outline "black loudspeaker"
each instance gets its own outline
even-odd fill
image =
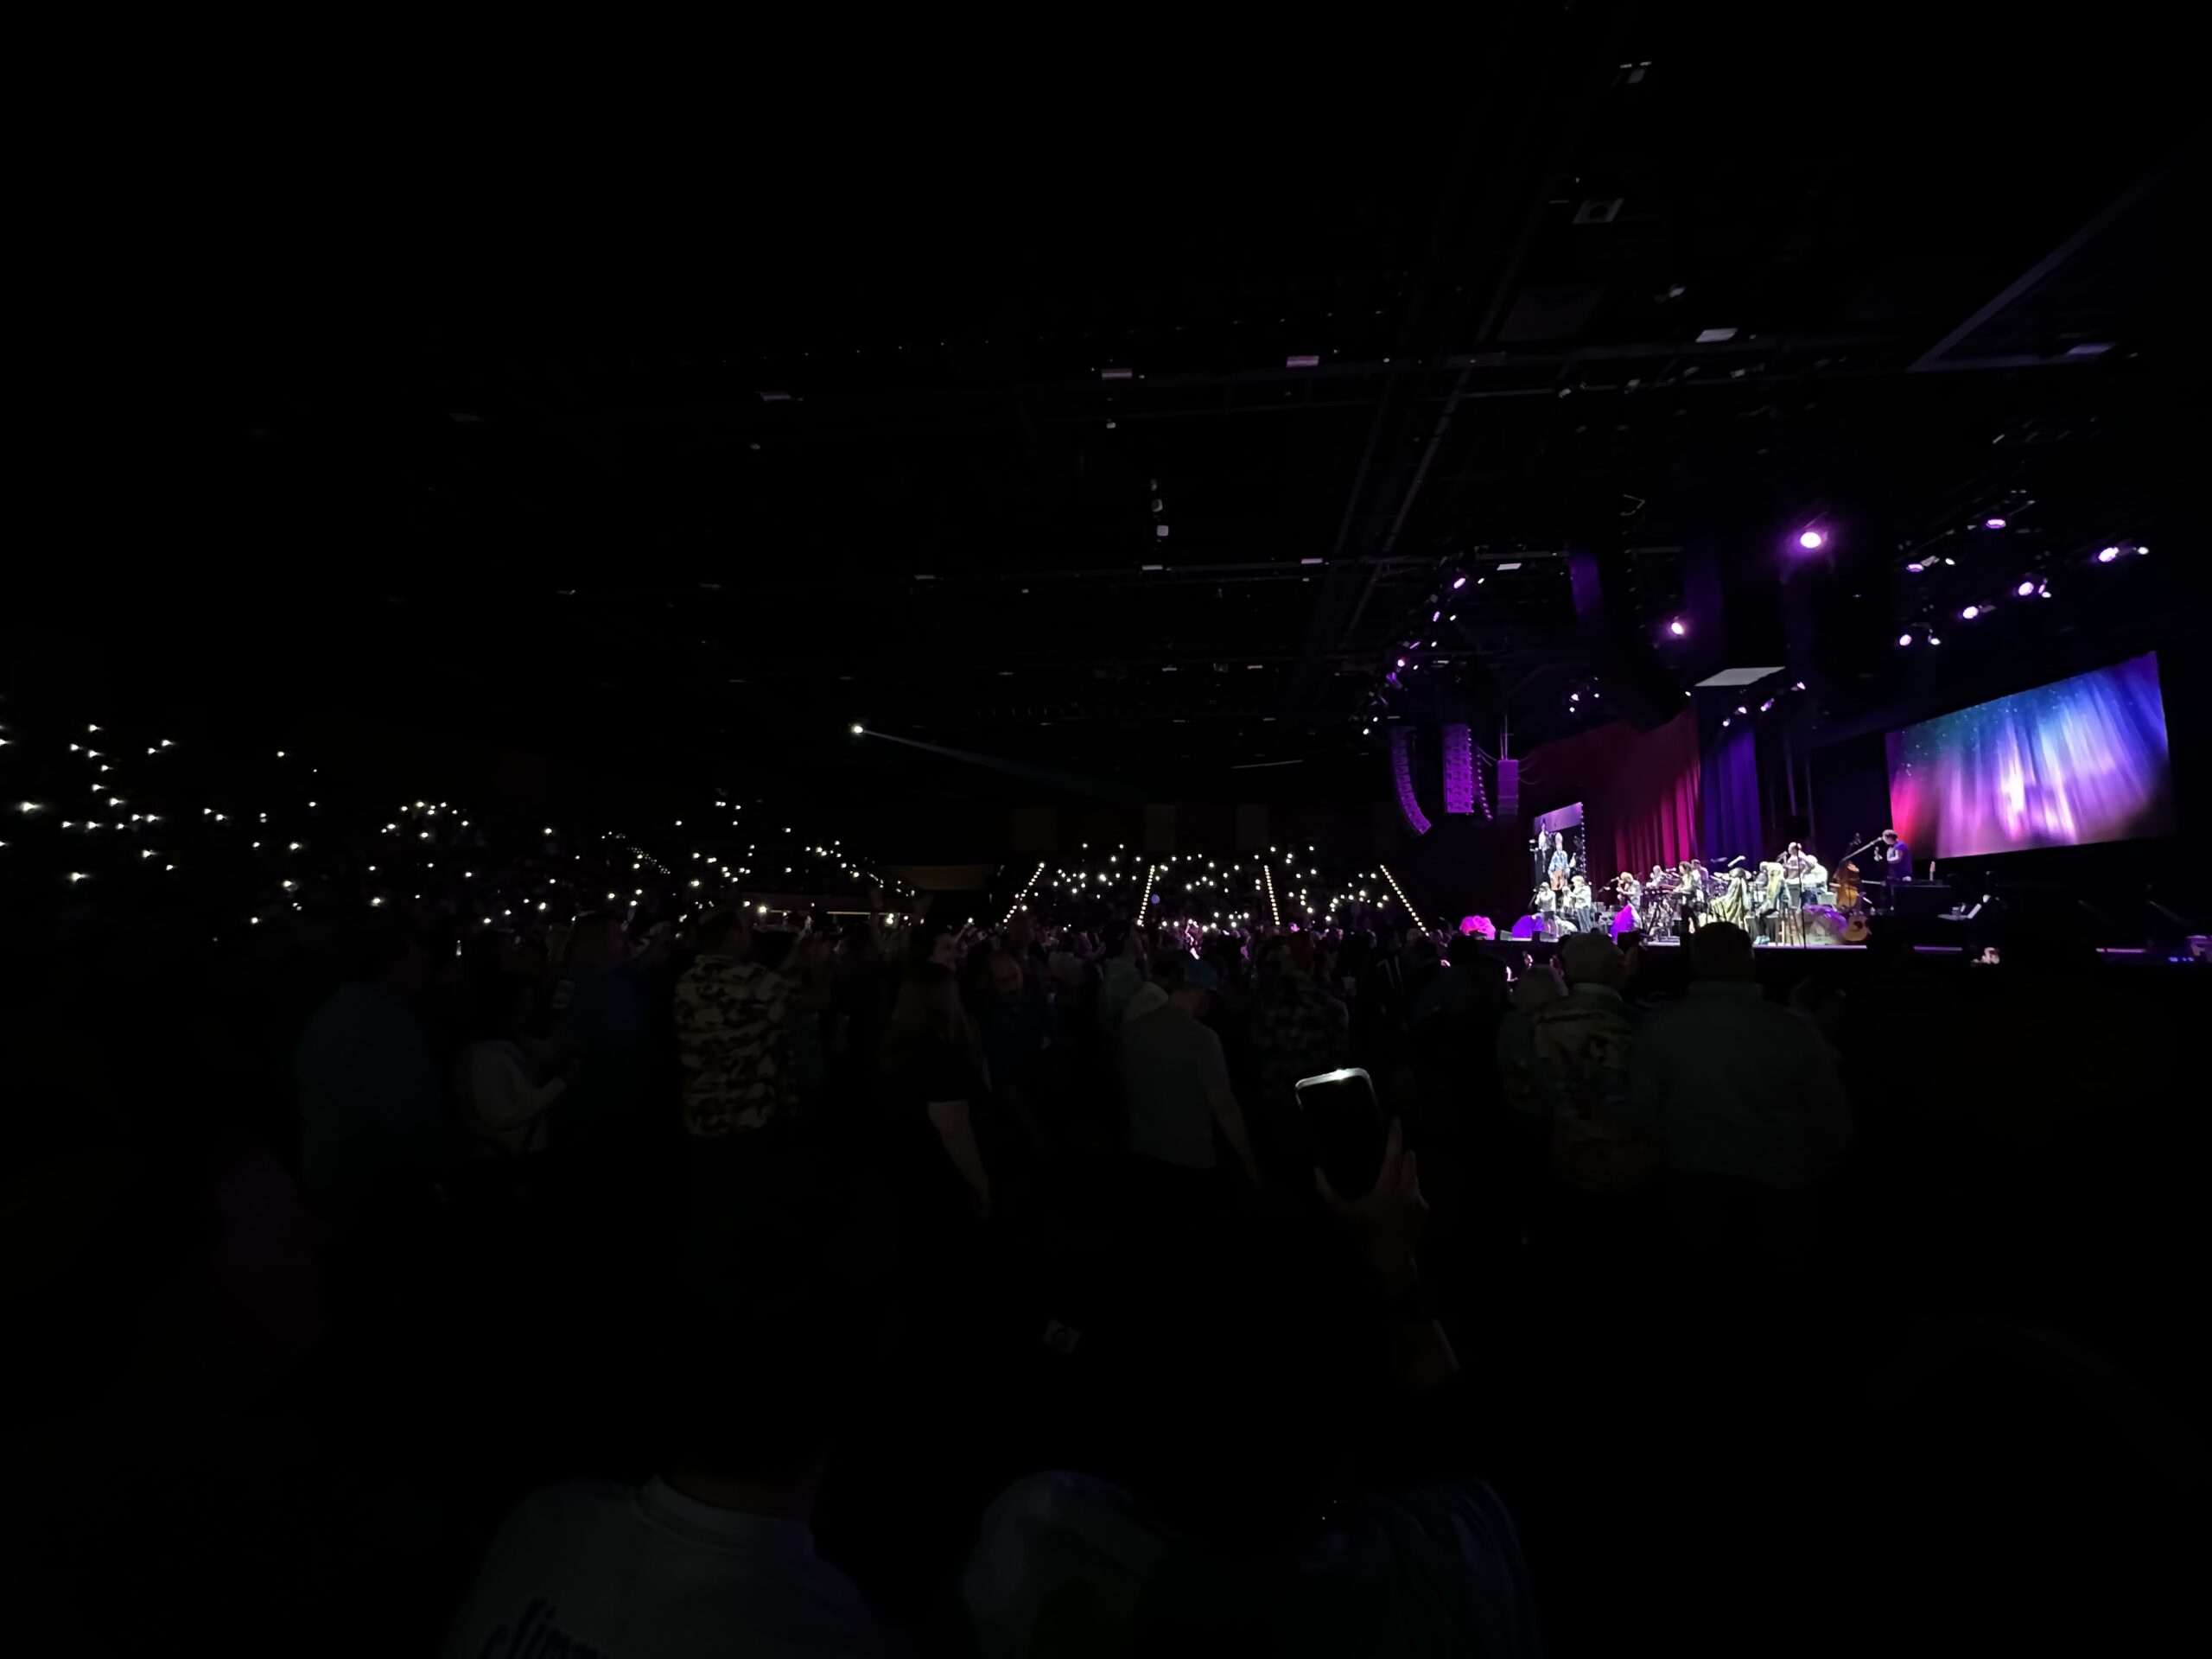
[[[1520,813],[1520,798],[1519,760],[1513,759],[1500,759],[1497,764],[1497,816],[1501,822],[1516,821]]]

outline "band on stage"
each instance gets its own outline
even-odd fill
[[[1591,931],[1620,931],[1631,926],[1653,938],[1685,938],[1711,922],[1726,922],[1743,928],[1758,943],[1781,946],[1853,943],[1865,939],[1867,916],[1880,910],[1898,885],[1911,881],[1911,851],[1892,829],[1842,859],[1833,871],[1799,842],[1790,841],[1774,858],[1756,863],[1738,855],[1716,869],[1694,855],[1671,866],[1654,865],[1645,878],[1624,870],[1593,891],[1580,861],[1556,840],[1539,844],[1540,881],[1532,896],[1530,912],[1546,937]],[[1862,877],[1857,858],[1871,854],[1877,877]]]

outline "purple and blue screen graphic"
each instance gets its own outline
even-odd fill
[[[2154,653],[1919,723],[1887,734],[1892,823],[1922,859],[1969,856],[2167,835],[2177,829],[2169,761],[2168,734]]]

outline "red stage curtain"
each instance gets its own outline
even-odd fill
[[[1688,709],[1654,732],[1640,733],[1626,722],[1618,721],[1533,750],[1523,763],[1523,807],[1530,817],[1581,799],[1585,805],[1586,846],[1592,882],[1603,883],[1624,868],[1643,877],[1655,864],[1671,865],[1700,851],[1700,755],[1694,712]]]

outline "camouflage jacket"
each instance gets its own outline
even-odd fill
[[[685,1129],[695,1135],[718,1136],[763,1128],[772,1119],[796,1109],[798,1093],[790,1040],[788,982],[769,969],[725,956],[702,955],[677,983],[675,1013],[682,1077],[682,1102]]]

